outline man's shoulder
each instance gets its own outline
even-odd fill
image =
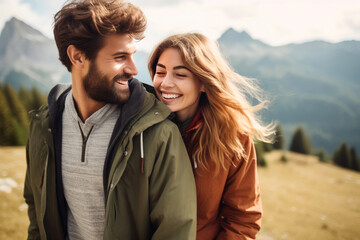
[[[165,104],[158,99],[157,99],[155,95],[149,92],[146,92],[146,95],[144,105],[144,110],[149,114],[151,114],[158,118],[167,119],[171,112]]]
[[[43,119],[47,117],[48,117],[49,111],[48,105],[46,104],[41,106],[37,109],[34,109],[29,112],[29,116],[30,120],[34,120]]]
[[[177,139],[177,138],[182,140],[181,134],[176,124],[172,122],[172,121],[167,118],[151,126],[147,129],[148,133],[152,136],[153,141],[158,141],[156,140],[163,141],[167,141],[170,139]]]

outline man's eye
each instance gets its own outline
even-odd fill
[[[126,56],[116,56],[115,59],[118,60],[125,60]]]

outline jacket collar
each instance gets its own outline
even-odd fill
[[[194,130],[195,130],[200,127],[203,121],[202,112],[201,108],[199,108],[194,117],[192,121],[185,131],[182,133],[182,137],[183,136],[188,133]]]
[[[131,117],[135,116],[141,109],[144,103],[145,98],[146,94],[146,91],[141,82],[134,78],[129,81],[129,85],[131,93],[129,100],[122,106],[122,111],[121,124],[123,125],[127,119],[131,119]],[[59,114],[63,112],[65,99],[66,96],[72,88],[72,86],[68,84],[67,85],[63,84],[59,84],[52,88],[48,96],[48,102],[49,112],[50,118],[53,123]]]

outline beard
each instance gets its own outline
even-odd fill
[[[103,102],[115,104],[122,104],[128,101],[130,96],[130,92],[129,85],[127,89],[120,89],[116,88],[116,80],[121,79],[125,80],[133,78],[131,74],[124,73],[120,75],[116,75],[113,79],[110,79],[99,71],[96,64],[92,61],[90,65],[90,68],[87,74],[83,79],[84,88],[88,96],[93,99],[99,102]]]

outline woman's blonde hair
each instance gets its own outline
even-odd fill
[[[239,137],[243,135],[251,136],[255,140],[267,142],[271,142],[272,136],[274,132],[272,124],[267,125],[263,125],[256,112],[264,107],[267,101],[263,100],[261,90],[257,85],[255,80],[244,77],[234,72],[222,55],[217,44],[211,41],[203,35],[198,33],[188,33],[170,36],[160,43],[155,49],[150,58],[148,66],[151,77],[154,77],[156,68],[159,58],[163,51],[169,48],[174,48],[180,51],[184,64],[195,76],[203,85],[206,93],[201,96],[199,105],[203,119],[203,123],[198,127],[190,140],[190,146],[195,146],[191,154],[193,158],[199,166],[207,169],[209,165],[208,161],[212,161],[215,166],[216,174],[221,168],[225,169],[225,163],[229,161],[234,164],[236,160],[243,159],[248,160]],[[248,98],[257,101],[258,105],[252,106]]]

